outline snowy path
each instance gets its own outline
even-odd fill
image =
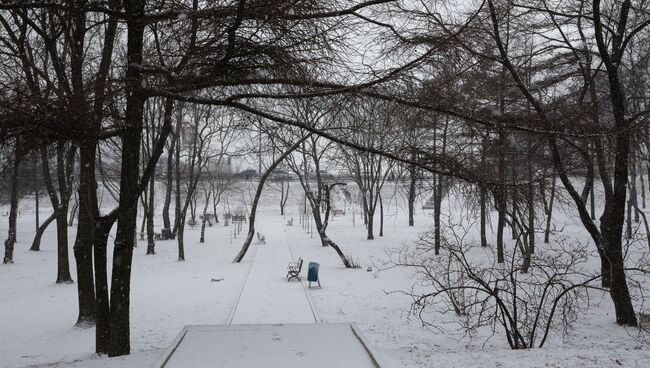
[[[254,241],[251,247],[256,247],[254,258],[240,297],[229,322],[233,324],[298,323],[311,323],[318,322],[307,294],[303,283],[294,281],[286,282],[286,267],[288,262],[293,261],[285,235],[283,223],[274,223],[264,228],[275,230],[266,236],[267,244],[259,245]],[[306,273],[306,263],[301,273]]]

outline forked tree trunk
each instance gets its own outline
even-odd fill
[[[171,225],[169,213],[170,206],[174,180],[174,163],[175,153],[177,141],[177,133],[172,135],[172,136],[168,152],[166,166],[167,164],[167,172],[166,183],[165,196],[162,213],[163,220],[163,224],[164,228],[171,229]]]
[[[143,107],[145,98],[140,90],[142,79],[140,66],[143,60],[143,38],[145,23],[143,19],[145,0],[135,0],[130,2],[125,2],[125,11],[133,16],[126,21],[127,27],[127,45],[126,98],[125,130],[122,136],[122,159],[120,185],[120,195],[117,231],[115,241],[110,297],[110,347],[109,356],[118,356],[130,353],[130,320],[129,316],[130,302],[130,287],[134,234],[136,230],[137,206],[137,201],[139,194],[139,167],[141,138],[143,125]]]

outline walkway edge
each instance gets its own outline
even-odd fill
[[[250,264],[248,269],[243,279],[237,298],[234,303],[232,309],[228,318],[226,322],[228,325],[232,324],[232,319],[233,321],[238,306],[242,295],[244,290],[250,273],[254,262],[255,256],[257,252],[258,247],[256,244],[254,247],[252,256],[250,260]]]

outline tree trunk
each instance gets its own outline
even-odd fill
[[[528,242],[527,246],[528,252],[528,266],[530,263],[530,254],[535,254],[535,213],[534,202],[533,171],[534,158],[533,151],[533,141],[531,136],[529,136],[528,145],[527,174],[529,182],[527,186],[527,198],[528,220]]]
[[[374,211],[367,210],[367,239],[369,240],[373,240],[374,238]]]
[[[80,145],[80,156],[79,207],[79,214],[76,239],[73,247],[77,271],[77,281],[79,308],[79,315],[76,325],[80,327],[89,327],[95,323],[95,290],[93,271],[93,247],[95,223],[98,213],[95,174],[95,164],[96,142],[87,140]]]
[[[408,201],[409,223],[408,221],[409,226],[414,226],[414,219],[416,190],[417,178],[416,174],[417,172],[415,166],[411,165],[409,169],[409,175],[410,181],[409,186]],[[411,159],[414,159],[413,154]]]
[[[594,175],[589,175],[588,181],[589,179],[590,181],[590,209],[591,219],[594,220],[596,219],[595,210],[595,184]],[[589,165],[591,165],[591,169],[590,172],[594,172],[594,162],[593,160],[589,160]]]
[[[629,194],[632,207],[633,206],[638,206],[638,198],[637,183],[636,160],[634,150],[631,155],[631,164],[630,162],[631,179],[630,177],[631,184],[629,187]],[[634,211],[634,222],[639,223],[640,219],[638,212]]]
[[[353,268],[353,266],[344,254],[338,245],[329,238],[326,234],[326,230],[321,220],[320,214],[318,210],[319,206],[317,206],[312,209],[312,213],[314,217],[314,222],[320,239],[323,247],[330,247],[335,250],[335,251],[346,268]]]
[[[211,192],[208,191],[206,195],[204,208],[203,211],[203,215],[201,227],[200,239],[200,243],[204,243],[205,241],[205,230],[207,219],[207,210],[209,205]]]
[[[79,201],[76,193],[74,194],[75,200],[73,203],[72,209],[71,209],[68,222],[68,226],[71,227],[74,225],[74,220],[77,214],[77,212],[79,205]]]
[[[554,204],[555,195],[556,187],[556,176],[554,172],[552,179],[547,215],[546,222],[544,237],[544,243],[548,244],[550,241],[550,233],[552,221],[552,215]]]
[[[38,230],[40,226],[40,221],[39,217],[40,213],[39,194],[39,188],[37,184],[38,179],[37,170],[37,154],[33,152],[33,187],[35,199],[35,231],[39,231]]]
[[[641,188],[640,189],[641,198],[642,202],[641,204],[643,209],[647,208],[646,207],[646,198],[645,185],[645,181],[643,173],[643,168],[642,164],[639,164],[639,176]]]
[[[177,238],[178,252],[178,256],[177,261],[185,261],[184,250],[184,235],[185,219],[181,219],[179,222],[177,230]]]
[[[171,224],[169,215],[169,211],[171,200],[171,196],[173,187],[174,171],[174,156],[176,148],[175,149],[177,138],[177,133],[174,133],[172,136],[169,149],[168,148],[167,165],[167,172],[166,183],[165,196],[162,213],[163,221],[163,227],[167,229],[171,229]]]
[[[518,221],[517,217],[518,211],[518,191],[516,183],[517,182],[516,175],[516,170],[513,164],[512,171],[512,211],[512,215],[511,213],[512,221],[511,232],[512,240],[516,240],[518,237],[518,231],[515,225]]]
[[[261,175],[251,207],[251,210],[249,216],[249,227],[246,239],[245,240],[240,251],[232,262],[234,263],[240,263],[246,254],[255,234],[255,224],[257,205],[263,189],[265,182],[272,172],[278,166],[294,151],[310,136],[306,136],[291,146],[270,165],[265,172]]]
[[[154,228],[155,200],[155,181],[152,177],[149,186],[148,205],[145,214],[146,218],[147,242],[147,249],[146,254],[150,255],[155,254],[155,233]]]
[[[57,276],[56,283],[72,283],[73,281],[70,274],[69,265],[68,236],[67,216],[68,212],[68,203],[66,198],[60,203],[59,208],[56,212],[57,238]]]
[[[505,159],[505,134],[501,128],[499,134],[499,147],[498,154],[499,158],[498,169],[499,185],[497,191],[498,196],[494,198],[498,203],[497,208],[498,212],[497,231],[497,263],[505,263],[504,246],[504,230],[506,222],[507,192],[506,186]]]
[[[96,343],[96,354],[108,354],[110,351],[110,309],[107,267],[107,244],[110,231],[115,221],[104,217],[99,219],[95,235],[94,249],[95,253],[95,276],[96,310],[97,314],[96,321],[96,331],[95,335]]]
[[[434,247],[435,255],[438,255],[440,250],[441,244],[441,207],[443,195],[443,177],[438,174],[436,185],[436,189],[434,195]]]
[[[380,192],[379,191],[378,196],[380,208],[380,225],[379,236],[382,237],[384,236],[384,211],[382,197]]]
[[[142,80],[141,69],[143,58],[143,37],[145,25],[143,20],[145,0],[134,0],[124,4],[126,12],[133,16],[127,20],[127,45],[126,98],[125,130],[122,136],[122,158],[118,223],[114,249],[112,278],[110,296],[110,356],[118,356],[130,353],[130,320],[129,316],[130,298],[130,285],[134,235],[136,230],[137,204],[139,193],[139,166],[141,137],[143,125],[143,106],[145,98],[140,90]]]
[[[13,257],[14,245],[16,241],[16,234],[17,230],[16,227],[18,208],[18,179],[20,163],[19,153],[20,139],[16,138],[13,157],[13,164],[11,176],[10,208],[8,222],[9,220],[8,232],[8,236],[4,243],[5,247],[5,252],[3,262],[4,264],[13,263]]]
[[[180,118],[177,122],[176,130],[178,135],[178,141],[176,145],[175,154],[175,161],[174,165],[175,177],[175,218],[174,225],[173,229],[171,233],[171,238],[174,239],[178,231],[181,219],[181,188],[180,165],[180,145],[181,147],[180,136],[181,122]]]
[[[488,247],[487,238],[487,190],[483,184],[479,182],[479,191],[480,213],[480,235],[481,247]],[[487,138],[483,137],[482,141],[481,152],[481,166],[485,168],[487,143]]]
[[[34,237],[32,244],[30,248],[30,251],[40,251],[40,245],[42,236],[44,232],[51,222],[53,222],[56,217],[56,212],[53,212],[39,227]]]

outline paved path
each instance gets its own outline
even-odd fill
[[[318,322],[303,283],[293,280],[287,283],[286,276],[286,266],[289,261],[293,261],[285,235],[284,222],[274,221],[259,228],[273,229],[272,233],[266,234],[267,243],[258,245],[255,238],[248,252],[255,252],[246,256],[254,257],[249,273],[245,282],[239,299],[229,322],[231,324],[248,324],[311,323]],[[305,279],[307,265],[303,264],[301,275]]]

